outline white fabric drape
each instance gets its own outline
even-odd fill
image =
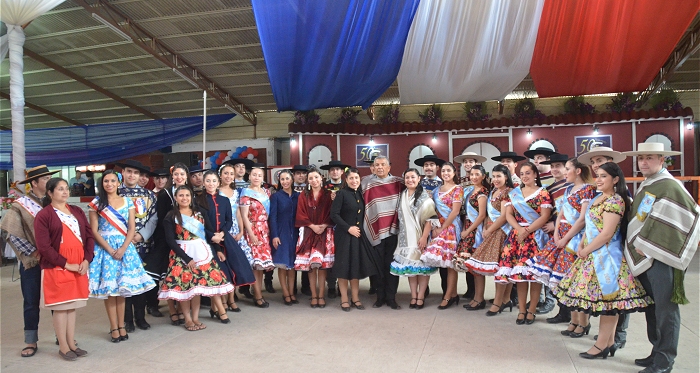
[[[7,26],[7,37],[9,49],[10,69],[10,96],[12,125],[13,171],[14,181],[23,180],[26,165],[25,154],[24,127],[24,107],[23,50],[25,35],[22,27],[44,13],[52,9],[65,0],[0,0],[0,18]]]
[[[421,0],[409,34],[398,78],[401,104],[417,104],[459,102],[474,102],[487,100],[502,99],[516,87],[528,74],[536,40],[544,0]]]
[[[7,54],[9,49],[8,36],[7,34],[0,36],[0,61],[4,60]]]

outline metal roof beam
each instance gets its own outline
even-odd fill
[[[152,55],[166,65],[186,77],[202,90],[206,90],[210,96],[214,97],[226,107],[239,114],[252,124],[257,125],[256,113],[247,106],[236,99],[228,92],[207,76],[203,74],[192,64],[185,60],[154,36],[134,22],[112,4],[102,0],[74,0],[75,3],[81,6],[90,13],[98,15],[116,28],[127,34],[135,44]]]
[[[117,95],[76,74],[69,70],[45,58],[26,48],[25,48],[23,53],[27,56],[67,76],[72,79],[81,83],[128,107],[152,119],[161,119],[160,117],[145,109],[144,109]]]
[[[248,6],[246,7],[232,8],[224,10],[214,10],[181,14],[165,16],[149,18],[134,20],[140,23],[171,20],[184,19],[194,17],[199,17],[213,15],[220,15],[223,13],[234,13],[244,11],[251,11],[253,6]]]
[[[671,54],[647,89],[642,92],[637,98],[637,107],[640,107],[647,102],[650,97],[659,91],[662,87],[690,56],[700,50],[700,11],[695,17],[688,30],[683,36]]]
[[[77,126],[86,126],[82,123],[62,115],[46,109],[39,106],[31,103],[25,100],[25,106],[29,108],[42,113],[63,121],[71,124]],[[10,100],[10,95],[4,92],[0,92],[0,97]],[[25,52],[26,54],[26,49]]]

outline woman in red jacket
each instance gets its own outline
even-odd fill
[[[66,204],[70,190],[67,182],[59,177],[47,181],[44,208],[37,214],[34,224],[36,237],[37,249],[41,257],[40,262],[43,280],[43,307],[53,310],[53,324],[59,344],[59,356],[71,361],[87,355],[86,351],[76,347],[75,340],[76,308],[85,307],[88,297],[88,279],[86,275],[93,257],[94,242],[90,226],[83,211],[79,207]]]

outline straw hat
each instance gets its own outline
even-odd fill
[[[50,175],[60,172],[61,171],[50,171],[46,165],[41,165],[25,170],[25,174],[26,180],[18,181],[17,184],[24,184],[28,183],[33,180],[37,179],[43,176]]]
[[[487,159],[487,158],[483,156],[477,154],[477,153],[469,151],[464,151],[461,155],[457,156],[454,158],[454,162],[461,163],[466,159],[473,159],[478,163],[482,163],[488,160]]]
[[[668,156],[681,155],[682,153],[678,151],[666,151],[663,143],[648,142],[650,143],[639,143],[636,151],[623,152],[623,154],[627,156],[650,155],[654,155],[656,154],[664,156]]]
[[[591,158],[599,156],[603,156],[612,158],[612,162],[619,163],[627,158],[626,154],[616,151],[608,147],[599,146],[592,149],[586,153],[581,155],[577,158],[579,162],[587,165],[591,165]]]

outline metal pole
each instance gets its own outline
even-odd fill
[[[203,129],[202,158],[203,166],[206,159],[206,135],[207,127],[206,129],[207,115],[207,92],[205,89],[203,92]]]

